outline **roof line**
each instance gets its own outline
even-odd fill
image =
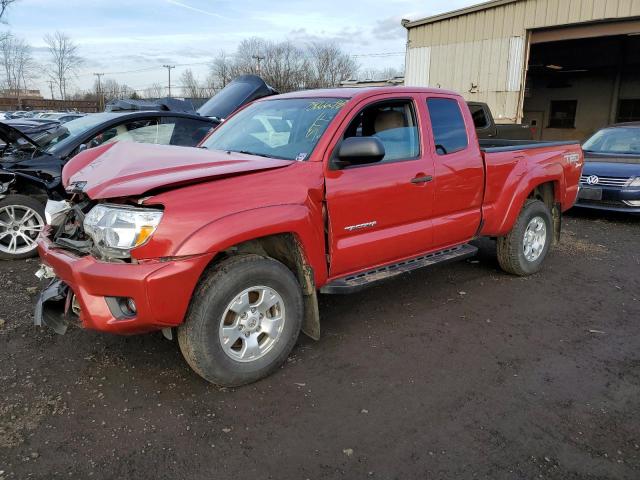
[[[486,2],[485,2],[460,9],[412,21],[403,20],[402,25],[407,29],[418,26],[433,23],[460,16],[505,5],[516,2],[521,0],[491,0]]]

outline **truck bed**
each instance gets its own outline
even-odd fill
[[[551,147],[556,147],[568,145],[575,145],[580,142],[574,141],[543,141],[521,140],[499,139],[480,139],[479,142],[481,150],[489,153],[513,151]]]

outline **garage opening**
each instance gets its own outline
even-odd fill
[[[539,140],[584,140],[597,130],[611,123],[635,121],[640,121],[640,21],[601,23],[579,27],[532,32],[523,107],[523,121],[530,124],[535,138]]]

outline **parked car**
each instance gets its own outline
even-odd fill
[[[533,134],[529,125],[525,124],[496,124],[490,109],[486,103],[478,102],[467,102],[472,115],[478,138],[483,139],[492,139],[533,140]]]
[[[85,116],[87,114],[81,113],[57,112],[46,112],[38,115],[38,118],[51,120],[55,120],[61,123],[65,123],[72,120]]]
[[[128,142],[196,146],[212,128],[216,127],[228,114],[228,107],[233,111],[264,92],[273,93],[259,77],[244,76],[231,83],[215,96],[217,100],[206,109],[210,116],[204,116],[200,113],[166,110],[172,106],[178,110],[182,106],[174,101],[157,103],[155,109],[147,103],[146,110],[127,111],[123,109],[127,102],[121,102],[118,111],[91,114],[63,124],[61,133],[43,146],[17,131],[0,127],[0,136],[8,145],[0,159],[0,255],[0,259],[18,259],[36,255],[36,237],[44,225],[45,215],[44,208],[47,198],[64,198],[66,194],[60,183],[62,167],[80,151],[115,142]]]
[[[477,249],[468,242],[479,236],[497,237],[498,260],[504,271],[523,276],[539,271],[552,243],[560,233],[561,213],[574,205],[583,159],[580,144],[569,142],[521,144],[480,148],[470,112],[461,96],[443,90],[394,87],[390,88],[303,91],[261,99],[229,117],[196,149],[123,143],[102,146],[77,155],[64,167],[63,182],[73,200],[47,204],[48,228],[38,241],[43,265],[38,275],[51,279],[38,300],[34,320],[64,334],[69,317],[78,320],[83,327],[118,334],[129,334],[160,330],[171,337],[176,326],[178,342],[187,362],[203,377],[216,384],[235,386],[254,381],[277,369],[287,357],[301,330],[317,340],[320,333],[317,293],[349,293],[414,269],[473,255]],[[280,119],[276,136],[269,136],[263,119]]]
[[[585,155],[585,164],[580,181],[580,191],[576,205],[577,207],[633,213],[640,214],[640,122],[618,124],[599,130],[583,144]]]
[[[0,122],[6,126],[14,128],[18,130],[32,141],[40,146],[43,146],[49,143],[51,139],[63,133],[62,127],[59,122],[44,119],[30,118],[16,118],[18,119],[3,120]],[[30,143],[23,141],[23,148],[29,148]],[[1,134],[0,136],[0,142],[4,141]],[[0,158],[7,152],[2,152]],[[5,142],[4,148],[7,147]]]

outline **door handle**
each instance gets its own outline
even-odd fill
[[[433,179],[431,175],[427,175],[425,176],[421,176],[411,179],[411,183],[414,184],[418,184],[427,183],[431,181]]]

